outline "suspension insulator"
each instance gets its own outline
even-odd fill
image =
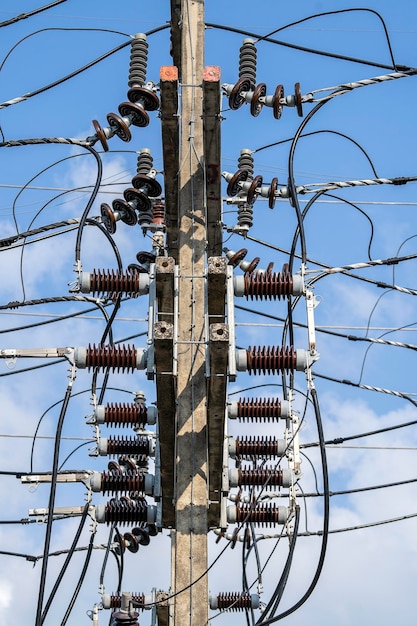
[[[129,345],[113,346],[108,345],[100,346],[94,344],[87,347],[79,347],[74,349],[74,358],[75,364],[78,368],[83,369],[97,368],[115,370],[124,372],[129,370],[142,369],[146,368],[146,351]]]
[[[280,457],[284,455],[287,447],[286,443],[284,439],[278,439],[274,437],[255,437],[248,436],[246,437],[238,437],[229,439],[228,451],[231,458],[244,458],[251,459],[260,457],[267,458]]]
[[[256,505],[241,503],[238,505],[232,505],[227,507],[227,522],[233,524],[239,524],[248,522],[256,525],[263,526],[267,525],[272,526],[278,524],[286,524],[289,515],[289,511],[288,507],[278,506],[271,504]]]
[[[165,221],[165,207],[164,202],[160,201],[155,203],[153,206],[153,213],[152,222],[153,224],[164,225]]]
[[[236,402],[228,404],[228,417],[232,419],[238,419],[242,421],[274,421],[280,418],[287,419],[290,415],[290,405],[289,401],[281,401],[277,398],[269,399],[247,399],[243,398]]]
[[[257,53],[255,43],[252,39],[248,38],[243,40],[242,46],[239,51],[239,78],[249,78],[251,89],[254,89],[256,82]]]
[[[105,424],[109,426],[137,426],[142,428],[147,424],[152,425],[156,423],[156,407],[147,407],[143,404],[111,403],[109,404],[96,406],[94,413],[94,423],[99,424]]]
[[[248,371],[249,374],[273,374],[281,372],[289,373],[295,370],[302,371],[306,369],[308,362],[307,351],[294,349],[294,347],[260,346],[254,348],[250,347],[246,350],[238,350],[236,357],[238,371]]]
[[[153,218],[153,211],[151,201],[149,201],[149,207],[145,210],[139,211],[138,216],[138,224],[144,229],[148,226],[152,224]]]
[[[124,272],[112,270],[98,270],[94,269],[92,273],[82,272],[80,276],[79,284],[81,293],[92,293],[97,296],[101,297],[105,295],[123,294],[127,294],[135,297],[149,292],[149,275],[135,272]]]
[[[238,161],[238,166],[239,170],[245,170],[249,173],[248,178],[252,179],[254,172],[254,160],[251,149],[242,149],[239,156]]]
[[[103,594],[101,598],[101,602],[103,609],[120,608],[121,606],[121,593],[113,593],[111,594]],[[144,609],[146,603],[146,598],[145,594],[131,593],[131,604],[137,608]]]
[[[251,228],[253,225],[253,206],[245,202],[238,205],[238,209],[237,222],[239,227],[245,229],[245,230]]]
[[[121,454],[134,455],[141,455],[150,456],[154,451],[153,441],[150,437],[144,436],[130,437],[126,437],[120,437],[100,438],[98,444],[98,451],[100,456],[112,456]]]
[[[304,288],[303,281],[300,275],[292,275],[286,268],[281,272],[246,272],[244,276],[234,276],[234,292],[235,296],[240,297],[244,296],[248,299],[275,299],[288,298],[292,295],[302,295]]]
[[[146,35],[142,33],[138,33],[133,37],[131,42],[130,61],[128,85],[131,87],[138,85],[143,86],[146,82],[146,77],[148,57],[148,45]]]
[[[264,489],[271,489],[277,487],[282,487],[287,488],[291,486],[292,482],[292,474],[290,470],[282,469],[275,469],[272,467],[265,467],[254,469],[248,468],[237,468],[229,469],[229,481],[230,487],[261,487]]]
[[[209,599],[210,607],[213,610],[229,610],[236,611],[248,609],[255,609],[259,608],[259,596],[256,594],[250,594],[246,592],[223,592],[215,596],[211,595]]]
[[[122,492],[137,492],[140,494],[152,495],[154,486],[154,479],[153,475],[135,470],[131,470],[126,472],[111,471],[107,472],[96,472],[92,474],[90,481],[91,488],[93,492],[100,492],[104,494],[114,494]]]
[[[110,524],[114,523],[125,524],[143,524],[150,523],[154,524],[156,519],[156,506],[148,505],[147,501],[143,498],[132,500],[126,498],[120,500],[113,499],[104,505],[96,505],[95,510],[95,515],[97,523],[105,523]]]
[[[142,148],[139,153],[137,159],[137,174],[148,175],[153,168],[153,158],[150,149],[146,148]]]

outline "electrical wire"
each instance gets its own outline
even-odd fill
[[[67,622],[77,599],[86,575],[90,561],[93,549],[95,529],[91,534],[90,540],[83,568],[79,579],[76,587],[72,595],[71,600],[61,623],[61,626],[64,626]]]
[[[57,591],[61,583],[70,562],[84,526],[87,519],[89,508],[89,503],[86,503],[76,532],[73,539],[72,543],[65,560],[58,575],[42,612],[41,621],[43,623],[50,608]]]
[[[14,24],[21,20],[26,19],[52,8],[67,1],[68,0],[55,0],[47,5],[46,5],[25,13],[20,14],[6,21],[0,22],[0,28]]]
[[[56,482],[58,469],[60,442],[64,420],[69,403],[72,391],[72,381],[70,381],[67,387],[60,414],[57,425],[53,459],[52,467],[51,484],[48,507],[44,545],[42,567],[40,578],[36,615],[35,626],[41,626],[42,622],[42,610],[45,591],[48,560],[47,556],[49,552],[52,532],[53,512],[56,490]]]
[[[240,34],[249,37],[265,41],[277,45],[304,52],[335,59],[387,69],[392,69],[392,66],[372,61],[329,52],[298,45],[264,36],[254,32],[229,26],[226,26],[214,23],[207,22],[206,27]],[[401,71],[411,69],[407,66],[399,65],[397,63],[396,69]]]

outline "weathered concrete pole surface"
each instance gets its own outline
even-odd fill
[[[175,529],[173,533],[172,592],[177,593],[186,590],[174,597],[171,615],[171,626],[205,626],[208,618],[208,587],[206,575],[196,582],[207,569],[207,520],[208,496],[206,387],[205,368],[207,339],[205,323],[206,299],[205,278],[207,229],[204,200],[203,126],[202,80],[204,64],[204,0],[182,0],[179,25],[181,30],[181,52],[180,79],[181,88],[178,215],[178,245],[179,293],[176,434],[175,491]]]

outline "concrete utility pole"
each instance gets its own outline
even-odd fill
[[[206,344],[205,311],[206,292],[205,285],[206,221],[204,202],[202,77],[204,65],[204,0],[190,1],[182,0],[180,8],[180,78],[182,86],[179,150],[178,195],[178,260],[179,276],[178,337],[175,480],[174,484],[175,528],[172,533],[173,548],[172,563],[172,590],[174,594],[184,589],[189,589],[174,598],[172,626],[205,625],[208,618],[208,588],[206,575],[194,583],[207,569],[207,520],[208,498],[206,385],[205,374]]]

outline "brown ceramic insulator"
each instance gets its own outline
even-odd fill
[[[250,205],[251,204],[256,201],[257,198],[260,192],[256,192],[256,189],[262,186],[263,181],[263,177],[259,175],[258,175],[256,176],[255,176],[247,192],[247,201]]]
[[[90,293],[98,296],[102,296],[108,294],[122,293],[132,295],[136,295],[140,292],[139,283],[140,274],[129,272],[125,273],[120,271],[110,270],[98,270],[94,269],[90,276]]]
[[[151,197],[158,197],[162,192],[162,188],[159,182],[154,178],[145,174],[140,173],[136,175],[132,178],[132,186],[136,189],[140,190],[147,195]]]
[[[153,214],[152,223],[157,224],[163,225],[165,222],[165,206],[163,202],[156,202],[153,206]]]
[[[247,370],[249,374],[273,374],[281,372],[289,373],[296,369],[296,351],[292,346],[283,348],[274,346],[259,346],[254,348],[250,347],[247,350]]]
[[[298,82],[296,83],[295,84],[295,104],[297,111],[299,117],[303,117],[302,98],[300,87],[300,83]]]
[[[112,203],[113,211],[119,213],[121,221],[128,225],[133,226],[137,223],[137,216],[133,207],[127,203],[124,199],[115,199]]]
[[[227,191],[227,196],[236,196],[241,189],[239,183],[247,180],[249,174],[248,170],[244,169],[238,169],[235,173],[231,178],[228,184]]]
[[[259,115],[263,107],[263,103],[258,100],[266,95],[267,88],[265,83],[259,83],[255,88],[253,93],[252,98],[250,105],[250,109],[251,115],[255,117]]]
[[[150,120],[149,116],[143,107],[139,104],[131,102],[123,102],[119,104],[118,110],[121,116],[129,119],[132,125],[138,127],[145,127],[149,125]]]
[[[150,455],[150,442],[149,438],[145,436],[130,437],[126,437],[109,437],[107,440],[107,453],[109,456],[118,454],[137,455]]]
[[[278,184],[278,178],[274,177],[271,182],[271,183],[268,194],[268,208],[273,209],[275,205],[276,200],[276,196],[275,194],[277,190]]]
[[[127,524],[146,523],[147,519],[147,502],[143,497],[142,499],[134,500],[121,499],[119,500],[113,499],[108,502],[105,507],[105,522],[108,524],[114,523]]]
[[[255,257],[249,264],[247,268],[244,269],[245,273],[250,273],[254,271],[258,265],[260,261],[260,257]]]
[[[293,278],[291,273],[287,271],[285,272],[263,272],[245,273],[244,278],[244,294],[247,299],[275,299],[288,298],[292,295],[293,289]]]
[[[128,142],[132,139],[131,133],[129,129],[129,126],[121,117],[112,112],[107,115],[107,120],[111,129],[122,141]]]
[[[245,593],[237,592],[222,592],[217,595],[218,610],[228,610],[237,611],[246,609],[250,609],[252,607],[252,603],[251,594],[244,592]]]
[[[228,265],[232,265],[233,267],[237,267],[242,260],[246,257],[248,250],[243,248],[233,254],[228,260]]]
[[[112,208],[106,203],[101,203],[101,221],[104,226],[109,233],[113,235],[116,231],[117,227],[116,221],[116,217]]]
[[[123,537],[126,548],[132,553],[137,553],[139,549],[139,543],[136,537],[131,533],[127,532],[128,533],[124,533]]]
[[[144,609],[145,604],[145,594],[131,593],[131,601],[133,606]],[[120,593],[111,593],[110,596],[110,604],[109,608],[121,608],[121,597]]]
[[[138,404],[116,403],[110,403],[105,405],[104,416],[104,423],[109,426],[119,426],[123,427],[127,426],[138,425],[142,427],[147,423],[147,408],[143,405]]]
[[[112,471],[107,472],[105,471],[101,473],[101,487],[100,492],[104,494],[114,494],[125,491],[137,491],[143,493],[145,489],[145,476],[143,472],[133,471],[122,472]]]
[[[237,417],[239,420],[256,421],[270,421],[279,419],[281,415],[281,404],[278,398],[270,399],[256,399],[239,399],[237,406]]]
[[[135,103],[140,103],[146,111],[154,111],[158,109],[160,104],[158,96],[152,90],[145,87],[139,86],[135,86],[128,90],[127,96],[130,102]]]
[[[272,458],[278,456],[279,452],[279,445],[278,440],[274,437],[250,437],[237,437],[235,440],[236,452],[236,456],[245,457],[261,457]]]
[[[100,346],[92,345],[90,344],[86,351],[86,368],[89,369],[95,367],[120,371],[124,372],[124,371],[128,370],[134,371],[137,367],[137,351],[134,345],[108,346],[110,345]]]
[[[103,149],[105,152],[109,150],[109,148],[106,135],[103,129],[97,120],[93,119],[92,122],[98,139],[102,145]]]
[[[265,467],[254,469],[244,468],[239,468],[238,473],[238,486],[241,487],[245,486],[260,487],[267,489],[283,486],[283,473],[281,469],[277,469]]]
[[[256,505],[256,507],[250,504],[240,503],[236,508],[236,523],[251,522],[256,525],[265,526],[273,526],[280,523],[280,519],[282,518],[282,507],[271,504]]]
[[[284,98],[284,89],[283,85],[279,84],[276,88],[274,95],[273,102],[273,114],[275,119],[280,119],[283,110],[283,106],[280,102],[280,99]]]
[[[230,109],[235,110],[239,109],[243,105],[245,100],[242,94],[246,92],[251,91],[252,85],[250,79],[245,77],[242,77],[235,83],[229,96],[229,105]]]

